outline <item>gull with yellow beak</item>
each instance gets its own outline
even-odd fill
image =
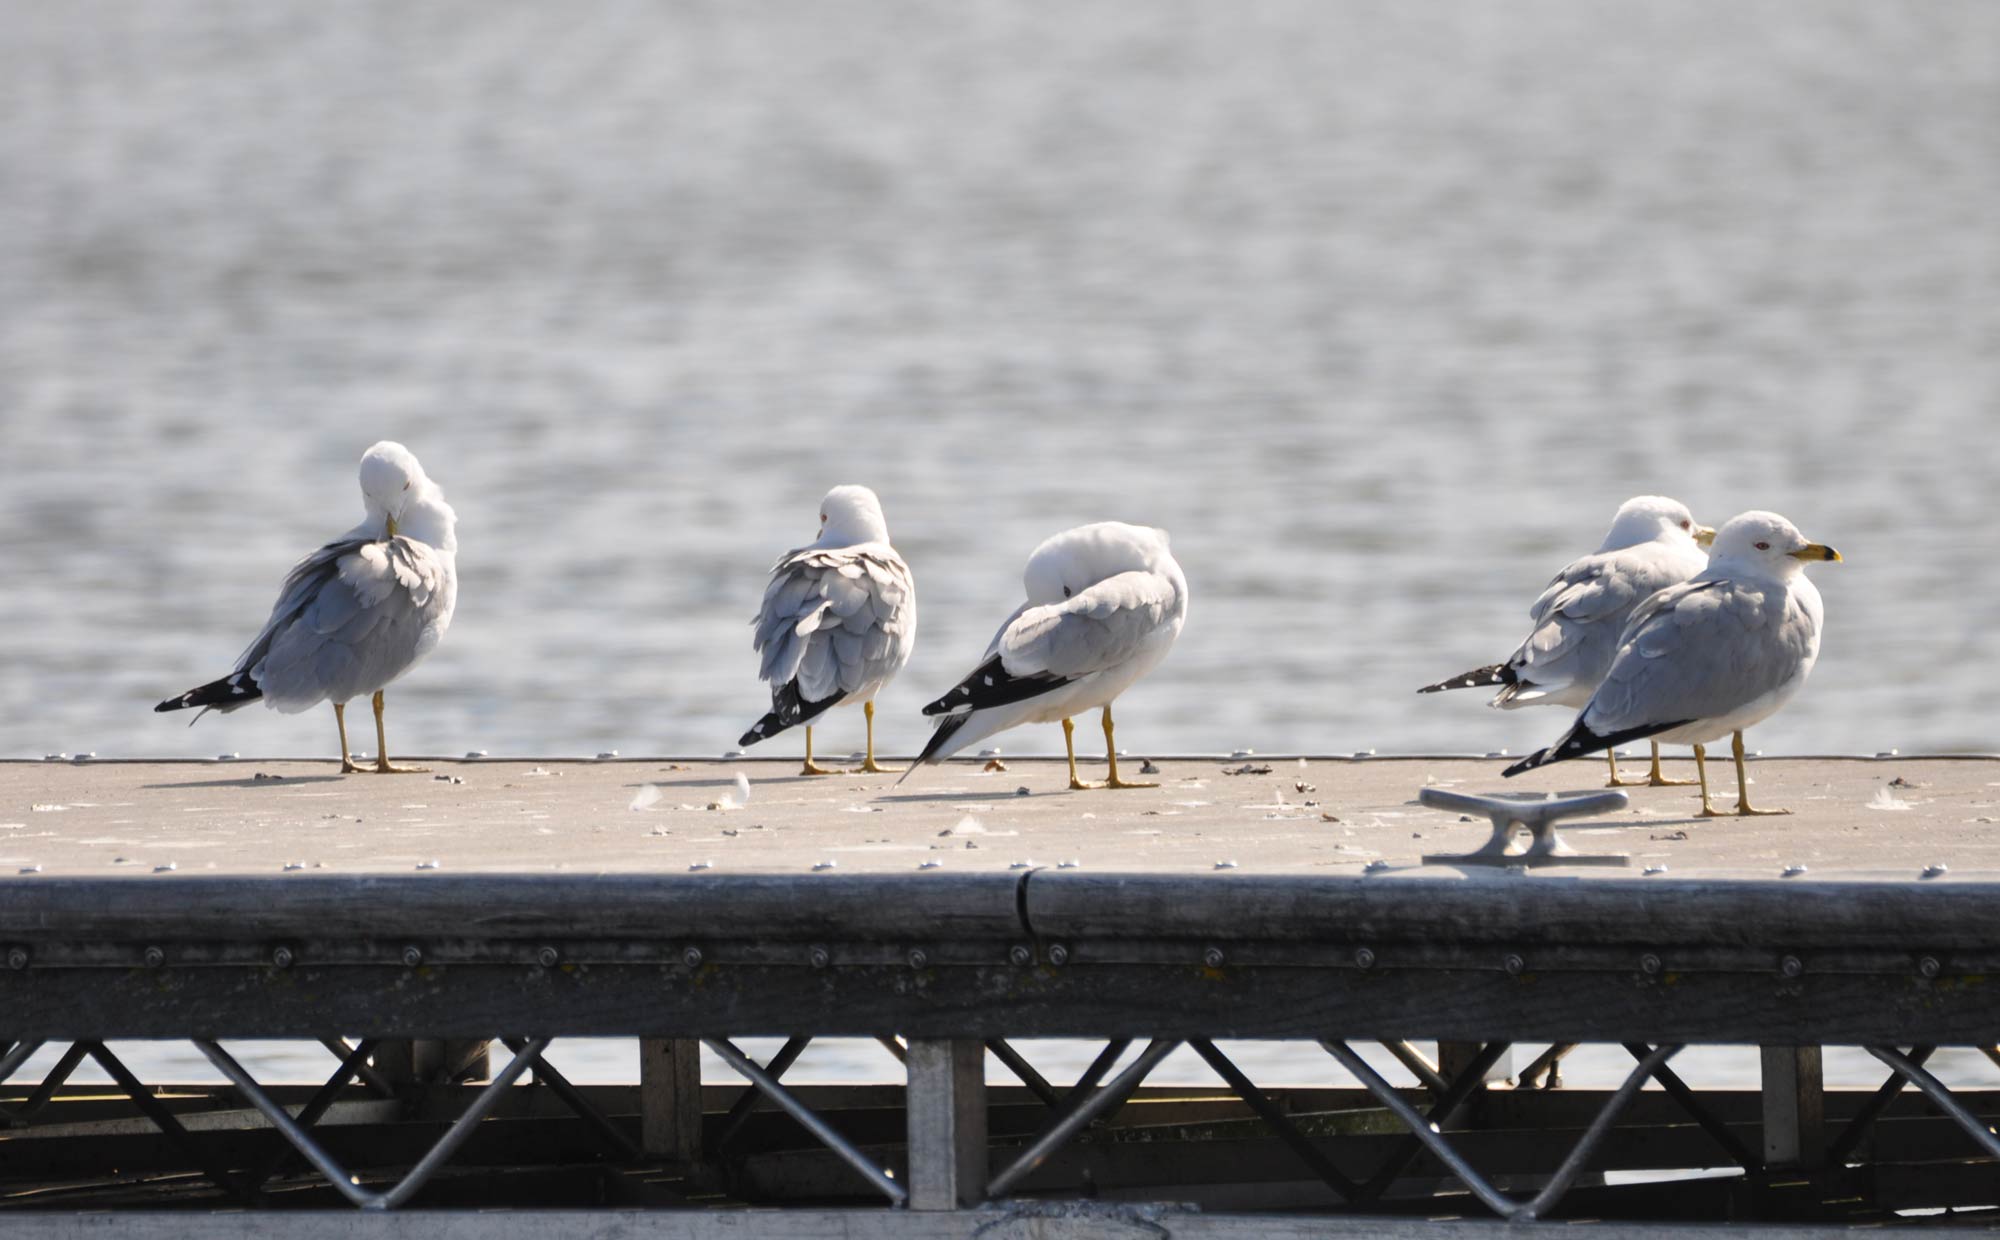
[[[1724,816],[1711,805],[1705,765],[1705,743],[1730,734],[1740,790],[1735,815],[1782,814],[1789,810],[1753,808],[1748,799],[1743,732],[1782,708],[1804,684],[1820,649],[1823,609],[1819,592],[1803,572],[1808,563],[1842,560],[1833,548],[1807,540],[1789,520],[1771,512],[1751,511],[1733,518],[1718,530],[1708,567],[1688,582],[1661,591],[1633,612],[1609,671],[1571,727],[1556,743],[1505,770],[1507,776],[1637,739],[1693,744],[1701,788],[1703,817]]]
[[[282,713],[299,713],[327,700],[333,704],[340,740],[342,773],[360,772],[350,756],[343,714],[348,700],[371,694],[377,734],[376,773],[421,773],[423,768],[395,766],[389,761],[383,722],[384,687],[414,667],[440,643],[455,608],[455,514],[413,454],[399,443],[382,441],[367,449],[358,469],[366,516],[359,526],[304,558],[289,572],[267,622],[228,675],[157,704],[156,712],[196,707],[227,713],[259,700]]]
[[[1715,530],[1697,525],[1687,506],[1672,498],[1646,495],[1624,501],[1598,551],[1571,562],[1553,578],[1529,611],[1534,628],[1509,659],[1418,689],[1419,694],[1474,687],[1501,687],[1488,706],[1509,710],[1531,705],[1583,706],[1605,676],[1618,649],[1620,635],[1634,610],[1660,590],[1690,580],[1708,564],[1702,547],[1713,541]],[[1662,776],[1658,741],[1652,744],[1652,766],[1647,780],[1620,780],[1614,751],[1606,749],[1610,767],[1609,786],[1685,784]]]

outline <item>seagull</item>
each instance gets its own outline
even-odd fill
[[[1622,503],[1598,551],[1571,562],[1556,575],[1530,609],[1534,629],[1509,659],[1420,688],[1419,693],[1484,686],[1502,686],[1488,705],[1510,710],[1529,705],[1584,706],[1610,666],[1621,634],[1633,610],[1659,590],[1689,580],[1707,565],[1702,547],[1713,542],[1715,530],[1697,525],[1685,504],[1662,496],[1637,496]],[[1620,780],[1614,751],[1606,750],[1610,768],[1609,786],[1671,786],[1692,782],[1666,779],[1661,772],[1659,742],[1654,741],[1649,779]]]
[[[265,625],[227,675],[157,704],[159,712],[195,707],[227,713],[259,700],[282,713],[299,713],[331,700],[340,737],[342,774],[361,772],[351,759],[344,719],[345,704],[356,696],[371,695],[377,735],[376,773],[421,773],[424,768],[396,766],[389,762],[383,723],[384,687],[411,669],[440,643],[451,621],[456,599],[456,515],[413,454],[400,443],[379,441],[360,458],[359,476],[366,516],[358,526],[299,561],[290,571]]]
[[[1735,815],[1782,814],[1789,810],[1753,808],[1748,799],[1742,732],[1780,709],[1803,685],[1816,660],[1821,640],[1822,602],[1817,588],[1803,575],[1806,564],[1843,559],[1833,548],[1807,540],[1789,520],[1771,512],[1751,511],[1731,519],[1717,533],[1709,566],[1689,581],[1663,590],[1634,611],[1607,674],[1569,730],[1553,745],[1504,770],[1506,776],[1638,738],[1693,744],[1701,788],[1703,817],[1724,816],[1711,805],[1703,743],[1731,734],[1740,791]]]
[[[831,489],[820,503],[820,537],[812,544],[783,554],[773,569],[754,628],[753,649],[761,654],[760,677],[771,686],[772,708],[738,740],[745,748],[800,723],[806,724],[803,775],[843,773],[817,764],[812,753],[812,720],[836,705],[860,701],[867,723],[867,747],[861,771],[875,773],[900,770],[878,764],[873,745],[874,698],[906,664],[914,647],[917,615],[913,578],[906,563],[893,547],[878,497],[866,486],[844,485]]]
[[[1183,626],[1188,606],[1188,586],[1163,530],[1115,522],[1080,526],[1048,538],[1030,557],[1023,577],[1027,599],[1001,626],[978,666],[954,688],[922,709],[936,718],[935,731],[916,763],[934,765],[962,747],[1022,723],[1062,721],[1072,789],[1154,787],[1119,777],[1111,703],[1120,693],[1156,667],[1172,647]],[[1071,716],[1101,706],[1110,777],[1103,785],[1086,784],[1077,774]]]

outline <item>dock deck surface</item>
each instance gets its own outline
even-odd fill
[[[1153,789],[1070,792],[1059,760],[1009,758],[1000,772],[965,762],[920,770],[900,785],[895,775],[798,776],[796,761],[541,760],[425,761],[429,774],[339,776],[330,762],[239,760],[210,762],[0,762],[0,883],[57,875],[149,877],[416,872],[628,873],[982,873],[1073,864],[1086,872],[1468,877],[1478,871],[1420,863],[1423,854],[1469,852],[1486,840],[1488,824],[1416,804],[1425,785],[1476,794],[1601,789],[1603,763],[1577,761],[1505,781],[1500,760],[1461,758],[1163,759]],[[1793,809],[1786,817],[1700,819],[1694,787],[1633,787],[1627,810],[1563,824],[1562,833],[1579,852],[1626,854],[1628,867],[1556,866],[1539,872],[1604,881],[1644,881],[1653,866],[1677,878],[1773,878],[1804,865],[1793,881],[1917,879],[1927,866],[1946,866],[1937,883],[2000,876],[2000,758],[1770,758],[1751,762],[1757,804]],[[1735,805],[1733,767],[1710,761],[1717,807]],[[1691,777],[1691,761],[1669,761],[1669,776]],[[1645,769],[1634,759],[1620,768],[1628,777]]]

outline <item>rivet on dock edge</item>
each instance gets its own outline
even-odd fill
[[[560,961],[561,957],[559,950],[551,945],[545,945],[538,950],[537,961],[543,969],[554,969]]]
[[[1028,946],[1017,944],[1009,949],[1008,957],[1010,962],[1016,966],[1027,966],[1033,961],[1033,952]]]
[[[1353,959],[1356,966],[1364,970],[1371,969],[1376,965],[1377,956],[1370,948],[1362,947],[1354,952]]]
[[[831,960],[830,952],[824,946],[813,946],[808,953],[808,960],[811,966],[816,969],[824,969],[830,966]]]
[[[27,968],[30,962],[30,954],[25,947],[16,946],[8,950],[6,959],[7,967],[11,970],[19,971]]]
[[[148,946],[143,953],[144,964],[149,968],[161,968],[165,962],[165,952],[157,946]]]
[[[1918,971],[1924,978],[1929,979],[1937,977],[1941,970],[1941,964],[1936,957],[1926,955],[1919,960]]]
[[[272,950],[272,964],[279,969],[290,969],[295,962],[295,954],[289,946],[281,945]]]
[[[682,952],[682,963],[689,969],[697,969],[702,965],[704,958],[703,952],[697,947],[689,946]]]
[[[1525,970],[1525,960],[1520,954],[1510,953],[1503,958],[1503,968],[1509,975],[1518,975]]]
[[[1057,943],[1049,946],[1046,952],[1046,956],[1050,964],[1057,967],[1065,965],[1069,958],[1069,951],[1065,945]]]
[[[424,955],[421,949],[413,944],[404,948],[401,954],[401,960],[405,967],[412,968],[417,968],[423,963]]]
[[[1640,968],[1643,973],[1649,976],[1656,976],[1662,971],[1663,963],[1660,957],[1653,953],[1645,953],[1640,959]]]
[[[911,950],[908,954],[907,959],[909,966],[913,969],[922,970],[929,965],[928,954],[921,948]]]
[[[1220,948],[1211,946],[1204,951],[1203,958],[1204,963],[1207,967],[1212,969],[1221,967],[1225,960],[1225,954]]]
[[[1795,955],[1785,955],[1780,962],[1780,973],[1787,978],[1798,978],[1803,974],[1804,965],[1801,959]]]

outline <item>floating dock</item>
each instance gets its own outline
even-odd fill
[[[293,1233],[536,1235],[1035,1237],[1398,1235],[1431,1219],[1598,1220],[1626,1235],[1667,1220],[1804,1235],[1863,1225],[2000,1224],[2000,1068],[1988,1088],[1946,1085],[1925,1062],[2000,1054],[2000,760],[1985,758],[1768,759],[1751,763],[1756,800],[1792,816],[1700,819],[1692,787],[1643,788],[1559,825],[1563,855],[1471,857],[1513,812],[1488,799],[1441,811],[1424,800],[1602,790],[1603,764],[1577,761],[1503,782],[1496,759],[1237,757],[1159,760],[1152,789],[1070,792],[1059,761],[955,762],[912,775],[801,778],[783,761],[429,760],[429,774],[337,776],[329,763],[256,761],[0,763],[0,1212],[19,1235],[249,1233],[279,1210]],[[784,1075],[811,1038],[879,1038],[901,1063],[900,1080],[787,1085]],[[554,1039],[636,1038],[641,1079],[622,1086],[573,1085],[540,1056]],[[129,1038],[191,1041],[230,1084],[142,1081],[104,1044]],[[229,1044],[273,1037],[327,1045],[324,1085],[264,1084],[243,1068]],[[1327,1080],[1253,1080],[1218,1040],[1302,1042],[1323,1052]],[[1759,1088],[1715,1088],[1674,1073],[1683,1046],[1759,1046]],[[1612,1088],[1547,1088],[1570,1046],[1621,1046],[1631,1072]],[[1105,1049],[1078,1080],[1051,1081],[1017,1042],[1091,1038]],[[1822,1048],[1862,1047],[1882,1066],[1868,1089],[1825,1088]],[[1186,1045],[1220,1086],[1150,1084],[1153,1069]],[[41,1082],[8,1079],[44,1045],[63,1052]],[[1734,805],[1734,770],[1713,762],[1717,805]],[[751,1036],[788,1039],[762,1063],[737,1047]],[[703,1045],[732,1068],[732,1080],[701,1079]],[[88,1059],[116,1086],[67,1084]]]

